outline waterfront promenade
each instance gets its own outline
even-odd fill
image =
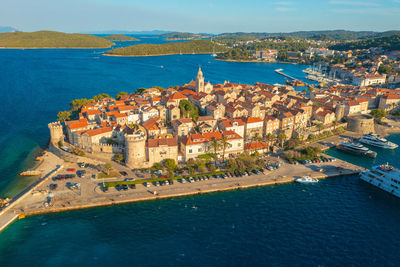
[[[43,163],[40,168],[43,174],[40,180],[16,199],[0,213],[0,231],[9,225],[13,220],[30,215],[48,213],[103,206],[167,198],[241,189],[252,187],[272,185],[293,182],[295,178],[307,175],[320,179],[324,178],[358,173],[365,170],[358,166],[340,160],[318,164],[296,165],[285,163],[278,169],[265,174],[221,179],[212,178],[209,180],[183,184],[177,181],[172,185],[146,187],[141,184],[137,184],[135,189],[130,189],[126,191],[119,191],[111,187],[106,193],[101,190],[102,179],[92,179],[90,174],[83,178],[74,178],[69,181],[52,181],[56,168],[58,173],[65,173],[68,168],[77,168],[77,163],[65,162],[50,152],[46,152]],[[80,190],[72,190],[66,185],[70,182],[80,182]],[[58,184],[57,189],[50,191],[50,184]],[[123,181],[123,176],[118,180]],[[278,158],[271,158],[272,161]]]

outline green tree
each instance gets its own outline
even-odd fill
[[[167,159],[164,161],[164,165],[166,169],[170,172],[174,171],[175,169],[176,171],[177,165],[174,159]]]
[[[374,109],[372,110],[371,110],[370,114],[378,120],[380,121],[381,119],[386,117],[386,111],[383,109]]]
[[[284,143],[287,138],[287,137],[284,132],[280,132],[278,135],[278,137],[277,137],[280,142],[280,145],[282,149],[284,144]]]
[[[141,94],[146,90],[148,89],[146,88],[138,88],[136,91],[136,93]]]
[[[223,152],[223,160],[225,160],[225,154],[226,150],[229,146],[230,144],[226,136],[222,136],[224,137],[221,140],[221,144]]]
[[[213,147],[215,158],[219,157],[217,155],[217,151],[220,149],[221,145],[220,141],[215,138],[213,138],[211,144],[212,149]]]
[[[104,168],[107,174],[108,175],[113,168],[111,164],[110,163],[106,163],[104,166]]]
[[[70,120],[71,116],[71,112],[67,111],[60,111],[57,115],[58,119],[57,120],[61,122],[64,122]]]
[[[113,158],[115,160],[113,161],[119,162],[121,163],[125,161],[125,158],[123,153],[119,153],[115,154]]]
[[[323,129],[324,125],[322,123],[318,123],[316,126],[318,130],[319,134],[321,134],[321,130]]]
[[[338,121],[336,120],[335,119],[332,123],[334,127],[334,129],[335,131],[338,124]]]
[[[125,92],[121,92],[117,94],[116,97],[117,100],[122,99],[120,98],[124,95],[127,95],[129,93]]]

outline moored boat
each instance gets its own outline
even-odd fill
[[[398,146],[397,144],[390,142],[384,138],[381,137],[377,134],[369,134],[362,136],[358,141],[364,144],[365,144],[382,148],[393,149],[397,148]]]
[[[311,178],[310,176],[303,176],[303,177],[295,179],[295,182],[300,183],[317,183],[319,180],[315,178]]]
[[[400,197],[400,170],[399,170],[388,164],[384,165],[373,166],[370,170],[360,173],[360,179],[361,179],[395,196]]]
[[[372,158],[376,158],[377,154],[376,152],[370,150],[362,145],[358,143],[352,142],[341,142],[340,144],[336,146],[336,148],[343,151],[348,152],[352,154],[359,155],[367,156]]]

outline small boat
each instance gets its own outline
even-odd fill
[[[315,183],[319,182],[319,180],[315,178],[311,178],[310,176],[303,176],[303,177],[295,179],[295,182],[300,183]]]

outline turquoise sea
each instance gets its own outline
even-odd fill
[[[356,175],[323,180],[318,184],[310,186],[291,184],[118,206],[30,217],[17,221],[0,234],[0,266],[114,266],[118,265],[139,266],[229,266],[292,265],[355,266],[396,266],[400,261],[398,250],[400,246],[400,200],[359,180]],[[0,186],[1,196],[14,195],[32,181],[28,178],[16,177],[19,171],[32,166],[34,157],[46,144],[49,137],[47,123],[56,119],[57,111],[68,108],[68,104],[72,99],[91,96],[103,92],[114,95],[121,91],[133,91],[139,87],[179,85],[188,82],[195,77],[200,64],[206,79],[214,83],[227,81],[246,83],[262,82],[271,83],[284,83],[284,78],[275,73],[274,69],[283,68],[286,73],[303,79],[302,66],[286,64],[240,63],[216,61],[209,55],[182,55],[158,57],[123,58],[102,56],[102,49],[76,50],[0,50],[0,93],[2,100],[0,122]],[[387,161],[399,167],[399,148],[393,151],[374,149],[379,153],[376,161],[350,156],[333,150],[327,153],[366,167]],[[164,42],[157,38],[144,38],[142,42]],[[400,135],[392,135],[389,139],[400,144]]]

